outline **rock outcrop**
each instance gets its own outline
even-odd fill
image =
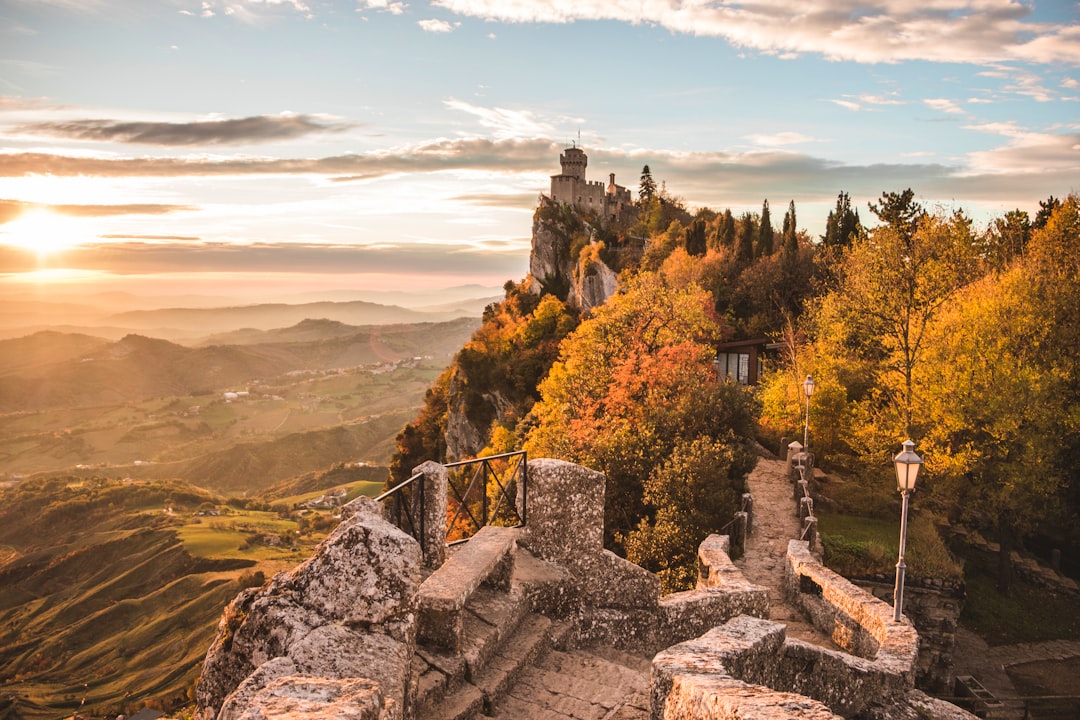
[[[415,650],[417,593],[421,579],[421,552],[417,541],[384,520],[379,504],[368,498],[359,498],[344,508],[344,520],[307,561],[287,573],[280,573],[263,587],[244,590],[227,608],[206,657],[196,696],[201,716],[235,719],[260,717],[245,713],[255,700],[278,705],[296,701],[313,714],[322,702],[324,717],[334,715],[328,705],[351,702],[359,694],[371,696],[357,678],[375,682],[381,714],[370,716],[395,720],[402,717],[412,698],[408,669]],[[312,678],[336,682],[318,684]]]
[[[584,310],[600,306],[617,291],[617,273],[598,257],[582,258],[583,253],[574,249],[593,244],[595,229],[574,209],[556,203],[547,197],[541,196],[540,203],[534,216],[530,261],[531,292],[537,293],[546,290],[565,300],[569,305]]]

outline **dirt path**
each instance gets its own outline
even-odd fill
[[[811,625],[802,613],[788,602],[783,589],[787,547],[789,540],[798,538],[801,530],[793,494],[793,486],[787,478],[784,461],[761,458],[748,478],[749,490],[754,500],[753,529],[747,540],[745,554],[735,563],[750,581],[769,588],[769,618],[788,625],[787,635],[835,649],[835,644]]]

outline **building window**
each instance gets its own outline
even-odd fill
[[[749,354],[741,353],[738,356],[738,361],[737,380],[739,384],[747,385],[749,381]]]
[[[731,380],[743,385],[749,384],[749,369],[750,355],[747,353],[718,353],[715,363],[718,373],[722,379]]]

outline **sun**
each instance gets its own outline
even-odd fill
[[[34,209],[23,213],[16,220],[0,226],[0,244],[6,245],[34,252],[40,257],[56,254],[80,244],[86,239],[86,231],[77,220],[46,210]]]

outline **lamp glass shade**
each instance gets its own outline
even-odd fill
[[[813,395],[816,385],[816,384],[809,374],[803,384],[804,394],[809,399]]]
[[[910,492],[914,490],[918,474],[923,461],[921,457],[914,452],[914,441],[908,440],[903,443],[903,451],[893,458],[897,476],[898,492]]]

